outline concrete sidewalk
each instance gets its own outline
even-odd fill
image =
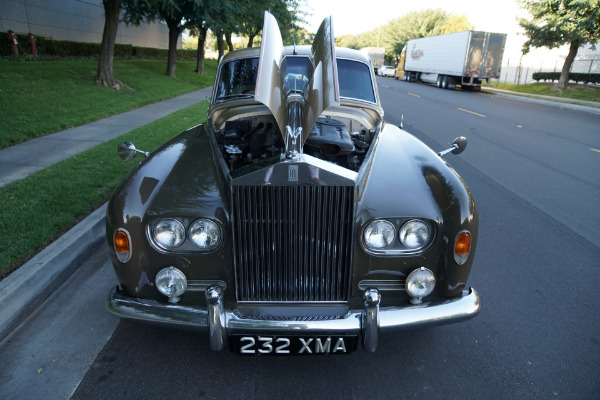
[[[30,315],[55,291],[68,280],[79,266],[104,243],[105,228],[104,223],[106,208],[105,204],[33,258],[0,282],[0,345],[6,342],[16,328]],[[0,187],[17,180],[76,154],[205,99],[212,94],[212,86],[77,127],[32,140],[0,151]]]
[[[17,180],[22,179],[31,174],[97,145],[126,133],[136,128],[147,124],[181,109],[208,98],[212,92],[212,86],[152,104],[73,128],[38,138],[4,149],[0,151],[0,187]]]

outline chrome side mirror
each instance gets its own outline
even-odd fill
[[[453,142],[451,147],[438,153],[438,156],[442,157],[446,154],[451,152],[453,154],[457,155],[461,153],[466,149],[467,145],[467,139],[464,137],[457,137]]]
[[[135,157],[137,153],[142,153],[146,158],[150,153],[140,150],[136,149],[134,145],[130,142],[123,142],[118,145],[118,151],[119,157],[125,161],[132,161]]]

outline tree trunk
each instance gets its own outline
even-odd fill
[[[199,33],[197,47],[197,66],[195,72],[204,75],[204,65],[205,51],[204,47],[206,38],[207,28],[202,27],[198,29]]]
[[[176,54],[177,44],[180,32],[179,26],[180,20],[170,19],[166,21],[169,29],[168,60],[166,74],[168,76],[174,78],[176,77]]]
[[[232,52],[234,49],[232,41],[232,34],[231,32],[227,32],[226,34],[225,32],[225,39],[228,46],[228,52]]]
[[[247,47],[249,48],[253,47],[253,41],[255,36],[254,34],[250,34],[248,37],[248,42]]]
[[[561,90],[567,88],[569,81],[569,74],[572,63],[576,56],[578,49],[580,45],[579,42],[574,42],[570,44],[569,52],[566,58],[562,68],[561,75],[558,82],[555,87],[556,89]]]
[[[120,0],[103,0],[103,4],[105,12],[105,22],[104,27],[97,73],[95,82],[106,87],[112,87],[118,90],[123,87],[122,83],[114,78],[113,73],[114,50],[119,20]]]
[[[224,54],[224,43],[222,30],[216,34],[216,35],[218,47],[218,61],[219,59],[220,61]]]

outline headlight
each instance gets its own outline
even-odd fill
[[[433,291],[436,282],[435,277],[432,271],[424,267],[412,271],[407,278],[405,284],[406,290],[409,295],[417,300],[416,303],[420,302],[420,299],[428,295]]]
[[[363,231],[363,239],[366,246],[371,249],[382,249],[390,245],[394,241],[395,235],[395,229],[393,224],[385,220],[377,220],[368,224]]]
[[[154,241],[160,246],[166,249],[171,249],[179,247],[185,241],[185,229],[181,222],[175,219],[161,219],[155,223],[152,233]]]
[[[407,248],[413,250],[419,249],[427,245],[430,239],[431,232],[428,224],[423,221],[414,219],[407,222],[402,226],[399,232],[399,241]]]
[[[212,221],[205,219],[201,219],[192,223],[189,229],[189,236],[193,243],[203,250],[211,250],[215,248],[220,244],[221,238],[221,231],[218,225]]]

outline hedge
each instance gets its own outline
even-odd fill
[[[596,84],[600,84],[600,74],[595,73],[591,74],[583,73],[569,73],[569,80],[574,81],[578,83],[584,83],[586,84],[591,83]],[[534,72],[531,78],[537,81],[543,80],[544,82],[548,80],[552,82],[559,80],[561,73],[559,72]]]
[[[49,39],[41,36],[35,36],[37,54],[41,56],[45,55],[61,57],[88,57],[99,56],[100,52],[101,44]],[[168,50],[133,46],[129,44],[116,44],[114,56],[120,58],[128,58],[132,57],[141,58],[167,58],[168,54]],[[0,56],[5,57],[13,56],[12,46],[7,32],[0,32]],[[31,55],[31,51],[28,36],[24,34],[16,34],[18,45],[19,55]],[[196,50],[185,50],[177,49],[177,58],[196,58]]]

